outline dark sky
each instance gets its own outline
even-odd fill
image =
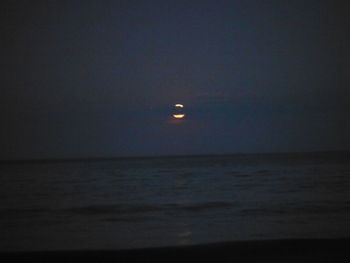
[[[1,57],[0,132],[0,159],[100,157],[144,155],[200,154],[250,152],[335,150],[350,150],[350,126],[349,122],[350,104],[350,66],[349,7],[345,1],[283,1],[279,0],[259,1],[190,0],[60,1],[14,1],[1,1],[1,32],[0,53]],[[184,103],[186,118],[178,123],[171,119],[174,103]]]

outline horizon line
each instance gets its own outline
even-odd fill
[[[0,160],[0,164],[5,163],[19,163],[42,162],[58,162],[91,161],[118,160],[119,159],[144,159],[167,158],[183,158],[190,157],[194,158],[197,157],[222,156],[245,155],[260,155],[283,154],[310,154],[314,153],[318,154],[327,153],[337,153],[350,154],[350,150],[314,150],[312,151],[286,151],[264,152],[246,152],[224,153],[220,153],[198,154],[181,154],[159,155],[146,155],[114,156],[110,156],[102,157],[104,156],[88,157],[70,157],[66,158],[64,157],[42,158],[15,159],[4,159]]]

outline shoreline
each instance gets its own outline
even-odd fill
[[[338,239],[292,239],[253,241],[237,241],[207,244],[171,247],[131,249],[115,250],[110,250],[46,251],[29,251],[7,252],[0,252],[0,259],[5,258],[23,260],[42,260],[62,262],[62,260],[96,260],[100,261],[123,260],[157,260],[162,261],[166,260],[203,259],[214,259],[225,258],[235,262],[350,262],[350,238],[340,238]]]

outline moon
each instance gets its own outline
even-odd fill
[[[176,112],[178,112],[172,115],[174,117],[172,118],[178,119],[182,119],[186,116],[185,115],[183,112],[184,105],[182,104],[177,103],[177,104],[174,105],[176,109]]]
[[[173,114],[172,116],[177,119],[181,119],[185,117],[185,114]]]

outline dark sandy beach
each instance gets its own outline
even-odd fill
[[[169,260],[215,260],[237,262],[350,262],[350,238],[344,239],[300,239],[278,240],[256,241],[242,241],[177,247],[155,248],[124,250],[117,250],[76,251],[14,252],[1,252],[1,258],[7,258],[13,260],[31,260],[48,262],[77,260],[110,261],[121,262],[132,260],[148,260],[165,262]]]

